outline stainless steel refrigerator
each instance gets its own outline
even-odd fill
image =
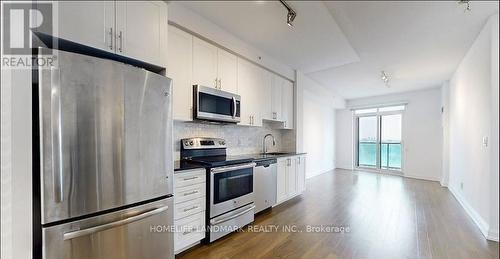
[[[173,233],[167,230],[173,223],[173,165],[171,80],[158,74],[118,62],[67,52],[54,50],[58,60],[51,68],[40,68],[38,76],[39,83],[40,161],[42,248],[43,258],[86,259],[133,259],[137,258],[148,259],[173,258]]]

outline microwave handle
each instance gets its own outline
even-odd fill
[[[234,119],[236,115],[236,113],[237,105],[235,97],[232,97],[233,108],[232,117]]]

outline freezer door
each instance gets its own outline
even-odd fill
[[[43,228],[43,258],[52,259],[133,259],[138,258],[145,259],[174,258],[173,233],[170,228],[173,224],[173,197],[125,210],[51,227]]]
[[[41,158],[42,224],[84,215],[139,202],[173,193],[171,180],[173,172],[172,154],[171,85],[170,79],[150,72],[117,62],[57,50],[57,66],[39,70]]]

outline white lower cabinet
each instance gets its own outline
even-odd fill
[[[175,229],[174,238],[174,245],[175,255],[198,243],[205,237],[205,222],[206,200],[206,173],[205,169],[196,169],[177,172],[174,175],[174,225]]]
[[[305,155],[296,156],[279,158],[277,162],[278,166],[277,171],[277,204],[281,203],[289,199],[301,194],[305,189]]]

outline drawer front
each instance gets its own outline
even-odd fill
[[[204,183],[206,182],[206,173],[205,169],[201,169],[199,170],[191,171],[180,173],[175,174],[174,177],[174,188],[178,188],[197,184]]]
[[[175,204],[176,204],[190,200],[197,199],[203,197],[204,199],[205,195],[206,189],[205,183],[194,185],[179,188],[175,188],[174,195],[174,200]]]
[[[204,197],[197,199],[175,204],[174,209],[174,219],[176,220],[198,213],[202,211],[205,211],[206,201]]]
[[[176,253],[180,252],[185,248],[199,241],[205,237],[205,231],[204,227],[205,223],[205,212],[203,211],[198,213],[182,219],[180,220],[175,220],[174,224],[176,228],[176,231],[174,235],[174,249]]]

